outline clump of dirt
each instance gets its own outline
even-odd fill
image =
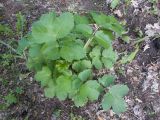
[[[140,64],[146,66],[146,65],[151,63],[155,63],[159,61],[160,61],[159,57],[160,59],[160,38],[156,38],[156,39],[149,41],[149,43],[147,43],[144,47],[144,48],[141,52],[138,57],[138,60]]]

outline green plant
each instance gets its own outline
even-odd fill
[[[136,56],[139,50],[139,47],[136,46],[136,50],[132,52],[128,55],[123,56],[121,60],[120,59],[120,63],[124,64],[129,62],[130,63]]]
[[[12,30],[8,25],[4,24],[0,24],[0,35],[4,34],[5,35],[12,36],[13,35],[13,31]]]
[[[15,95],[11,92],[6,96],[5,95],[6,105],[9,106],[12,104],[17,103],[17,99]]]
[[[61,110],[59,109],[54,109],[53,112],[53,114],[57,120],[59,118],[61,114]]]
[[[0,110],[6,110],[7,109],[7,105],[3,103],[0,103]]]
[[[109,92],[103,98],[102,106],[106,111],[112,107],[116,113],[124,112],[126,109],[126,104],[122,98],[128,91],[128,87],[125,85],[117,85],[110,87],[113,83],[115,79],[112,75],[105,75],[101,78],[96,79],[93,75],[94,69],[101,69],[105,67],[109,69],[113,67],[118,57],[116,51],[113,50],[112,45],[112,41],[117,37],[122,37],[125,32],[123,28],[116,19],[112,16],[107,16],[103,14],[99,14],[94,12],[88,15],[88,17],[70,13],[63,13],[58,17],[54,12],[50,12],[50,13],[42,15],[40,19],[37,22],[33,23],[31,33],[20,41],[18,50],[24,51],[27,47],[29,50],[27,64],[28,68],[36,71],[35,79],[41,83],[41,85],[44,89],[45,96],[51,98],[56,97],[60,100],[64,100],[68,98],[74,102],[77,107],[85,105],[89,101],[93,101],[99,98],[100,93],[105,92],[108,88]]]
[[[0,62],[3,67],[5,67],[10,66],[10,62],[11,63],[13,59],[13,55],[8,53],[4,53],[6,54],[2,54],[0,55],[1,61],[2,62]]]
[[[16,25],[16,31],[18,36],[22,37],[23,35],[24,29],[26,25],[26,20],[24,14],[23,16],[21,12],[18,13],[16,15],[17,20]]]
[[[158,0],[149,0],[150,3],[152,3],[152,6],[149,12],[152,14],[157,15],[158,15],[159,11],[158,6],[157,8]]]
[[[85,120],[83,117],[78,115],[78,116],[73,114],[72,112],[70,115],[70,120]]]
[[[22,87],[16,87],[15,92],[15,93],[20,94],[24,93],[24,91]]]
[[[111,1],[110,6],[113,10],[114,9],[122,2],[123,2],[127,5],[130,4],[131,1],[129,0],[122,0],[124,1],[118,0],[111,0],[110,3]]]
[[[118,5],[120,4],[120,0],[112,0],[110,7],[113,9],[115,9],[117,6]]]
[[[2,85],[7,86],[9,83],[9,81],[5,79],[1,78],[0,79],[0,83],[1,81]]]

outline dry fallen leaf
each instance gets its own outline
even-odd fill
[[[98,115],[97,120],[105,120],[105,119],[99,116]]]
[[[148,49],[150,48],[149,44],[146,44],[143,51],[144,52]]]
[[[153,25],[151,24],[147,24],[145,28],[146,31],[145,32],[146,35],[150,37],[151,37],[157,34],[160,34],[160,27],[159,23],[154,23]]]

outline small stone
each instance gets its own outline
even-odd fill
[[[120,18],[124,17],[123,16],[122,12],[119,10],[115,10],[114,13],[115,14]]]
[[[1,2],[0,4],[0,8],[3,8],[4,6]]]
[[[142,116],[142,110],[140,106],[141,105],[136,105],[133,109],[135,115],[140,116]]]
[[[157,81],[158,80],[154,80],[151,87],[151,90],[156,93],[159,93],[159,85]]]

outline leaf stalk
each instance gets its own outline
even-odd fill
[[[0,39],[0,43],[4,45],[8,48],[12,50],[13,52],[17,54],[17,51],[12,47],[8,44],[4,42],[1,40]]]
[[[95,35],[99,28],[97,25],[96,28],[91,37],[92,38],[89,38],[84,46],[84,50],[85,48],[86,50],[92,41]]]

